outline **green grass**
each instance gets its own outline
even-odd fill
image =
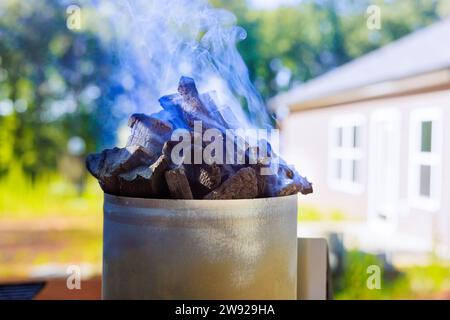
[[[301,222],[324,221],[344,221],[350,218],[343,212],[339,210],[335,209],[327,210],[319,209],[315,207],[305,205],[300,203],[298,207],[298,221]]]
[[[33,183],[20,169],[11,168],[9,174],[0,181],[0,279],[11,278],[26,278],[37,267],[52,264],[90,264],[98,273],[101,269],[102,217],[102,192],[94,179],[88,179],[85,189],[81,194],[75,186],[56,173],[41,177]]]
[[[450,263],[436,260],[425,266],[413,266],[399,269],[394,272],[385,269],[383,263],[377,256],[355,250],[347,252],[344,260],[343,273],[338,276],[334,281],[334,286],[335,299],[421,299],[439,298],[441,294],[450,292]],[[371,265],[376,265],[380,267],[381,271],[381,289],[369,289],[366,283],[369,276],[366,269]]]
[[[33,183],[19,168],[12,167],[7,176],[0,180],[0,219],[7,218],[23,219],[40,217],[52,215],[67,216],[81,216],[90,215],[101,211],[102,195],[101,191],[94,179],[88,179],[85,190],[80,194],[76,187],[57,174],[51,174],[40,177]]]

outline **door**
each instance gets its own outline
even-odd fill
[[[398,216],[399,182],[400,134],[400,124],[398,111],[390,109],[386,110],[379,110],[374,113],[371,118],[370,132],[369,177],[369,186],[368,191],[369,199],[368,203],[369,223],[377,227],[381,227],[385,230],[393,230],[397,224]]]

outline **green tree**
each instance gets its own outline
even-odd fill
[[[113,65],[108,51],[104,48],[98,35],[88,30],[72,31],[66,27],[66,6],[58,1],[47,0],[31,2],[10,0],[0,4],[0,73],[3,77],[0,81],[0,129],[0,174],[6,172],[12,162],[18,163],[32,178],[45,171],[54,171],[59,161],[67,151],[67,142],[70,137],[79,136],[86,142],[86,152],[96,149],[104,125],[100,120],[99,114],[107,114],[102,108],[108,108],[108,91],[115,85],[112,81]]]

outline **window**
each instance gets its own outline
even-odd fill
[[[363,119],[361,116],[349,115],[350,116],[334,118],[331,122],[330,127],[329,174],[330,186],[335,189],[352,193],[357,193],[362,192],[363,184],[362,167],[363,149],[362,151]]]
[[[441,162],[441,114],[439,109],[423,109],[414,111],[411,116],[411,128],[410,135],[411,139],[410,148],[410,199],[413,206],[426,210],[433,211],[438,209],[440,204]]]

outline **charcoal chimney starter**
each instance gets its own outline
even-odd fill
[[[104,226],[102,295],[104,299],[296,299],[297,273],[297,195],[267,198],[230,200],[187,200],[131,198],[104,194]]]

